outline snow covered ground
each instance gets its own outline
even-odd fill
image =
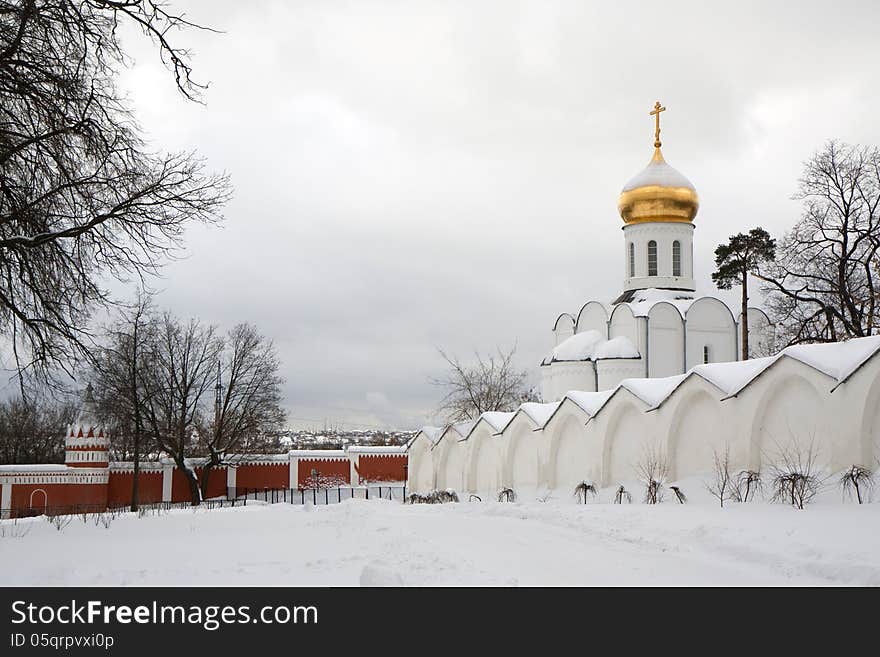
[[[261,505],[210,511],[179,511],[141,518],[128,514],[117,517],[108,528],[76,518],[60,532],[43,518],[0,522],[0,582],[5,585],[803,585],[880,585],[880,503],[860,505],[842,501],[836,490],[804,511],[761,502],[717,508],[704,496],[684,506],[668,501],[658,506],[597,504],[577,505],[567,499],[505,504],[495,502],[405,506],[398,502],[353,500],[330,506]],[[610,500],[611,491],[603,491],[601,499]]]

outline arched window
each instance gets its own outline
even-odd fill
[[[648,242],[647,249],[648,272],[648,276],[657,276],[658,273],[657,268],[657,245],[656,241],[652,240]]]
[[[672,268],[673,276],[681,276],[681,242],[677,240],[672,243]]]
[[[628,250],[628,261],[629,277],[635,277],[635,250],[634,243],[630,242]]]

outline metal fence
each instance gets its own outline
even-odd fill
[[[352,499],[376,500],[381,499],[404,502],[406,497],[406,485],[380,485],[340,486],[313,488],[280,489],[266,488],[229,488],[229,499],[249,500],[255,500],[271,503],[277,503],[325,505],[333,504]]]
[[[0,517],[8,519],[44,516],[51,517],[71,515],[84,516],[88,515],[105,514],[117,515],[130,511],[130,504],[120,505],[76,504],[52,505],[44,507],[20,507],[0,510]],[[183,509],[187,508],[209,510],[220,508],[227,508],[246,505],[247,499],[233,499],[214,499],[201,501],[199,505],[193,505],[190,501],[172,502],[155,502],[139,504],[137,513],[141,515],[156,514],[174,509]]]

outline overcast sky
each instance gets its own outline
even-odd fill
[[[760,224],[778,236],[798,218],[800,205],[791,199],[804,160],[828,138],[880,145],[879,3],[873,2],[640,2],[388,2],[171,0],[195,21],[223,30],[222,34],[188,32],[176,39],[194,50],[195,78],[210,83],[205,107],[183,101],[149,44],[126,33],[134,59],[123,83],[154,146],[165,150],[198,149],[213,169],[229,171],[236,191],[223,227],[188,231],[188,257],[166,268],[159,305],[224,326],[250,320],[275,341],[283,359],[291,426],[337,423],[350,427],[416,426],[429,419],[442,393],[427,380],[444,369],[436,347],[463,356],[517,343],[519,363],[538,380],[537,365],[551,345],[554,318],[592,299],[611,300],[622,290],[623,243],[616,203],[621,186],[647,163],[652,152],[654,100],[662,100],[664,154],[698,189],[702,206],[696,220],[695,263],[699,292],[710,293],[714,246],[731,234]]]

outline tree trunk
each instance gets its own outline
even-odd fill
[[[139,429],[135,430],[133,449],[133,474],[131,498],[130,510],[134,512],[138,511],[139,499],[139,485],[140,463],[140,440]]]
[[[182,471],[186,478],[189,485],[191,496],[191,503],[193,506],[197,506],[201,503],[202,497],[199,483],[194,470],[187,467],[183,459],[175,459],[177,467]]]
[[[748,289],[747,270],[744,268],[742,272],[742,284],[741,333],[741,360],[749,360],[749,337],[748,314]]]
[[[218,464],[209,461],[203,466],[202,479],[200,483],[201,496],[203,500],[207,497],[210,475],[213,470]]]

